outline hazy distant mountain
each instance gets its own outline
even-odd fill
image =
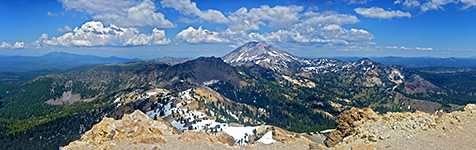
[[[93,65],[98,64],[120,63],[136,61],[140,59],[131,59],[121,58],[113,56],[109,57],[102,57],[91,55],[81,55],[62,52],[54,52],[41,56],[0,56],[0,72],[19,72],[34,71],[41,70],[47,68],[55,68],[63,70],[81,66]]]
[[[160,62],[166,63],[172,65],[183,63],[192,59],[187,58],[178,58],[166,56],[161,58],[155,59],[158,60]]]
[[[422,57],[396,57],[391,56],[387,57],[374,57],[368,58],[374,61],[389,65],[398,65],[408,67],[472,67],[476,66],[476,57],[468,58],[444,58]],[[363,57],[334,57],[337,59],[344,61],[355,61],[360,59]]]

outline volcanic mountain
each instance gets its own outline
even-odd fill
[[[230,64],[233,66],[239,66],[247,63],[250,62],[258,64],[261,62],[271,62],[275,63],[282,62],[289,62],[298,60],[299,58],[279,49],[276,48],[270,45],[265,42],[250,42],[238,48],[226,55],[222,58],[225,62]]]

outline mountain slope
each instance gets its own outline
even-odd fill
[[[242,84],[238,74],[235,69],[218,58],[207,58],[203,57],[195,60],[173,66],[155,61],[143,61],[131,63],[119,64],[111,64],[91,66],[76,68],[62,73],[49,75],[37,78],[8,91],[1,99],[2,105],[0,109],[0,113],[2,117],[9,118],[23,119],[31,117],[40,116],[63,110],[63,106],[50,106],[43,102],[51,100],[56,104],[76,102],[89,101],[96,99],[109,99],[117,94],[143,88],[154,88],[159,87],[169,89],[172,91],[181,91],[192,87],[201,85],[208,81],[215,80],[227,82],[238,87]],[[29,108],[24,107],[25,102],[29,104]]]

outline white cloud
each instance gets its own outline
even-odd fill
[[[367,31],[360,29],[346,29],[341,26],[347,24],[353,24],[360,21],[356,17],[352,15],[342,14],[338,14],[334,12],[314,13],[316,12],[307,12],[302,15],[303,16],[298,23],[294,24],[291,28],[267,33],[250,33],[248,36],[253,40],[259,40],[273,42],[303,43],[311,43],[319,45],[342,45],[365,44],[370,44],[370,41],[375,37]]]
[[[176,21],[179,22],[190,24],[197,22],[199,21],[195,19],[192,19],[183,17],[180,18]]]
[[[63,7],[69,10],[74,10],[87,13],[92,15],[95,20],[101,21],[107,24],[114,24],[121,27],[146,27],[169,28],[173,28],[177,26],[171,22],[172,21],[167,20],[163,14],[157,11],[154,3],[150,0],[139,1],[123,0],[108,1],[88,0],[59,0],[63,5]]]
[[[68,32],[72,31],[71,27],[70,27],[66,25],[62,28],[57,28],[57,31],[60,32]]]
[[[58,37],[53,37],[49,40],[47,34],[42,34],[41,37],[34,43],[38,46],[78,46],[82,47],[97,46],[130,46],[149,45],[153,45],[170,44],[170,39],[166,38],[165,31],[154,28],[151,34],[140,33],[138,29],[134,28],[125,28],[114,26],[116,25],[104,26],[102,22],[96,21],[92,21],[84,24],[79,28],[77,27],[71,32],[66,33]]]
[[[249,10],[243,7],[229,15],[228,18],[230,22],[228,26],[229,28],[219,34],[228,39],[237,43],[244,42],[251,40],[256,40],[272,42],[303,43],[310,43],[322,45],[337,45],[358,44],[367,43],[374,38],[372,34],[364,30],[354,29],[346,29],[342,27],[342,25],[349,24],[354,24],[360,21],[356,16],[347,14],[341,14],[334,12],[326,12],[318,13],[310,11],[303,12],[303,7],[299,6],[282,6],[270,7],[265,5],[258,8],[252,8]],[[264,33],[256,32],[247,33],[250,31],[259,31],[261,26],[266,26],[273,31]]]
[[[229,42],[229,40],[219,37],[219,35],[217,32],[213,32],[206,29],[202,29],[202,27],[197,28],[199,29],[192,28],[194,27],[190,27],[182,31],[176,35],[176,38],[182,40],[186,41],[188,43],[225,43]]]
[[[335,24],[339,25],[350,24],[354,24],[360,21],[356,16],[352,15],[344,14],[340,14],[333,12],[318,13],[312,12],[307,12],[303,15],[305,16],[303,23],[310,25]]]
[[[420,8],[422,12],[425,12],[431,10],[444,10],[443,6],[450,4],[459,4],[459,3],[463,4],[462,9],[467,9],[471,7],[476,6],[476,0],[405,0],[402,4],[402,0],[397,0],[393,3],[396,4],[401,4],[404,6],[411,8]]]
[[[2,42],[2,45],[1,43],[0,48],[7,48],[14,49],[21,48],[25,48],[25,42],[24,42],[16,41],[18,42],[14,42],[16,43],[12,45],[12,44],[6,42]]]
[[[13,48],[17,49],[18,48],[24,48],[25,46],[24,42],[19,42],[17,41],[13,46]]]
[[[60,14],[50,12],[49,10],[47,13],[47,16],[58,17],[59,15]]]
[[[0,48],[12,48],[12,45],[11,44],[6,42],[2,42],[2,45],[1,43]]]
[[[462,0],[460,1],[464,4],[463,9],[467,9],[471,7],[476,6],[476,0]]]
[[[197,7],[195,2],[191,2],[191,0],[162,0],[161,3],[164,8],[172,8],[177,10],[181,13],[187,15],[193,15],[197,16],[202,19],[213,23],[227,23],[228,21],[226,17],[219,11],[218,10],[208,9],[209,10],[202,11]]]
[[[373,0],[342,0],[345,2],[349,4],[364,4]]]
[[[2,45],[1,43],[0,48],[5,48],[14,49],[25,48],[25,46],[24,42],[16,41],[18,42],[15,42],[12,46],[11,44],[6,42],[2,42]]]
[[[387,46],[385,47],[375,47],[378,48],[392,49],[395,50],[411,50],[426,51],[433,51],[434,49],[429,47],[427,48],[418,47],[412,48],[407,47],[403,46],[397,47],[399,46]]]
[[[396,49],[399,50],[397,49],[402,50],[410,50],[412,49],[404,46],[397,47],[399,46],[387,46],[383,48],[390,49]],[[376,47],[379,48],[381,47]]]
[[[403,12],[399,10],[390,10],[388,11],[378,7],[373,7],[369,8],[355,8],[354,10],[356,13],[369,18],[389,19],[394,18],[399,18],[406,17],[410,18],[411,16],[412,15],[408,12]]]
[[[280,30],[273,32],[261,34],[259,33],[250,33],[249,37],[254,40],[259,40],[273,42],[303,43],[311,43],[321,45],[341,45],[364,44],[369,44],[374,37],[372,34],[365,30],[359,29],[353,29],[353,28],[349,30],[342,27],[340,25],[332,24],[317,26],[312,26],[303,24],[299,24],[295,28],[288,30]]]
[[[431,51],[434,49],[432,48],[423,48],[417,47],[414,49],[424,51]]]
[[[443,10],[443,5],[446,5],[450,3],[455,3],[458,1],[452,0],[432,0],[422,4],[421,6],[421,10],[424,12],[430,10],[441,10],[439,9]]]
[[[261,7],[257,8],[253,8],[249,10],[247,8],[243,7],[229,15],[228,18],[230,21],[228,25],[231,29],[236,30],[247,30],[245,31],[254,30],[259,30],[260,26],[264,26],[268,21],[268,27],[280,29],[287,28],[300,20],[301,14],[299,13],[303,11],[303,6],[280,6],[270,7],[266,5],[262,5]]]
[[[274,32],[261,34],[259,33],[250,33],[249,35],[251,39],[264,41],[275,42],[292,42],[290,43],[297,42],[303,43],[306,42],[311,42],[311,40],[305,37],[300,33],[296,31],[283,30],[279,30]],[[321,40],[319,39],[313,39],[316,40]],[[323,41],[317,41],[320,42],[325,42]]]
[[[405,0],[403,3],[404,6],[409,7],[417,7],[421,5],[419,1],[417,0]]]

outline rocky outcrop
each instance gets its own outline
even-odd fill
[[[371,118],[374,118],[378,116],[375,112],[368,108],[362,109],[352,108],[349,110],[347,110],[341,113],[337,118],[335,122],[336,122],[337,128],[329,134],[325,142],[326,146],[333,146],[337,144],[343,140],[343,138],[353,134],[356,132],[355,128],[359,126],[363,123]]]
[[[371,149],[408,149],[429,149],[430,145],[434,144],[451,149],[451,146],[461,141],[475,141],[476,137],[473,136],[476,131],[476,127],[473,127],[476,122],[476,105],[472,104],[468,104],[463,111],[457,111],[449,113],[445,113],[442,111],[438,111],[433,114],[426,113],[417,111],[412,113],[408,112],[403,113],[397,112],[391,112],[382,115],[378,115],[369,109],[359,109],[353,108],[342,113],[336,120],[337,128],[328,135],[325,144],[330,147],[334,146],[338,149],[343,148],[351,148],[364,147],[363,144],[367,147],[374,147]],[[466,144],[467,147],[476,146],[476,144]],[[430,141],[439,141],[435,143]],[[411,143],[416,144],[411,146]]]
[[[93,126],[93,128],[82,136],[80,140],[72,142],[67,146],[62,149],[66,150],[71,149],[141,149],[168,148],[177,149],[177,143],[187,143],[191,146],[196,145],[203,147],[209,147],[214,146],[221,147],[234,146],[234,138],[225,134],[219,134],[215,135],[208,132],[200,132],[188,131],[183,133],[168,124],[160,118],[153,120],[139,110],[137,110],[131,114],[125,116],[120,120],[113,120],[115,119],[105,117],[101,122]]]
[[[86,149],[284,149],[299,148],[301,149],[309,147],[310,141],[292,132],[286,131],[282,129],[269,126],[263,126],[259,130],[260,133],[266,131],[275,131],[278,136],[274,137],[278,142],[271,144],[252,144],[245,146],[236,145],[233,137],[223,132],[216,133],[200,131],[185,131],[183,133],[163,120],[159,117],[155,121],[137,109],[131,114],[125,114],[121,120],[116,120],[105,117],[102,121],[95,125],[78,140],[71,143],[63,148],[64,150],[79,149],[83,150]]]

